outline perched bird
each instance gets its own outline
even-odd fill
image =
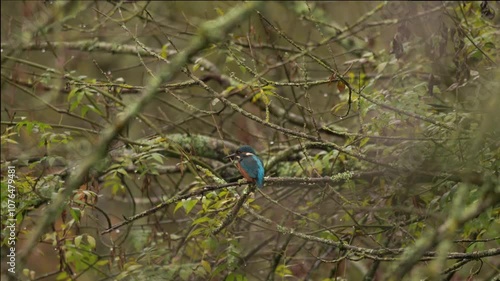
[[[238,169],[244,178],[249,182],[254,182],[259,188],[263,188],[264,176],[264,167],[261,159],[257,155],[255,151],[252,147],[246,145],[238,148],[235,153],[227,156],[227,158],[236,158],[236,164]]]

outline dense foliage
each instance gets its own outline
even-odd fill
[[[2,114],[2,279],[45,280],[481,280],[500,278],[500,203],[500,54],[500,4],[488,2],[254,2],[28,1],[2,3]],[[242,144],[254,146],[266,167],[266,179],[262,190],[246,183],[226,156]],[[11,245],[9,219],[16,223],[16,273],[7,270]]]

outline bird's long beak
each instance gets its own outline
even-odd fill
[[[223,158],[234,158],[236,155],[236,153],[232,153],[234,154],[231,154]]]

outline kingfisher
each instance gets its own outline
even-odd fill
[[[257,187],[262,188],[264,180],[264,168],[262,160],[258,156],[253,148],[247,145],[245,145],[238,148],[235,153],[227,156],[226,158],[236,158],[236,165],[238,169],[244,178],[249,182],[256,183]]]

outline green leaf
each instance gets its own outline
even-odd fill
[[[70,210],[70,214],[75,221],[78,222],[80,221],[81,214],[81,210],[77,208],[71,208]]]
[[[177,210],[183,206],[183,202],[181,201],[179,201],[176,205],[176,207],[174,209],[174,214],[175,214]]]
[[[496,47],[494,43],[490,42],[486,42],[483,47],[485,49],[489,49],[487,50],[492,49],[496,49]]]
[[[200,224],[204,222],[210,221],[210,218],[205,216],[200,218],[199,218],[193,221],[192,224],[193,225]]]
[[[105,115],[97,108],[93,105],[83,105],[81,113],[83,117],[84,117],[89,110],[90,110],[96,113],[101,116]]]
[[[74,243],[77,248],[78,248],[81,243],[82,239],[82,235],[80,235],[74,238]]]
[[[288,269],[286,265],[282,264],[281,264],[276,268],[275,273],[281,277],[284,277],[292,275],[292,273],[290,269]]]
[[[239,66],[240,71],[244,74],[247,72],[247,69],[244,67],[240,65]]]
[[[216,276],[221,272],[225,270],[226,270],[227,266],[227,263],[222,263],[216,267],[213,271],[212,276]],[[226,279],[227,281],[227,278]]]
[[[70,110],[68,111],[73,111],[74,109],[80,105],[81,101],[84,96],[85,92],[80,90],[82,89],[77,88],[75,91],[74,96],[73,94],[71,101],[68,96],[68,100],[70,103]]]
[[[109,262],[109,260],[101,260],[97,262],[96,265],[101,266],[107,265]]]
[[[69,277],[66,271],[64,271],[60,273],[56,276],[56,280],[64,280],[68,278],[69,278]]]
[[[235,281],[236,279],[236,275],[235,273],[231,273],[226,277],[225,281]]]
[[[365,137],[367,138],[363,138],[360,142],[359,147],[363,147],[369,140],[371,138]]]
[[[96,246],[96,242],[95,238],[89,235],[86,236],[87,240],[87,241],[92,249],[94,249]]]
[[[163,156],[161,154],[157,153],[152,153],[151,156],[152,158],[158,162],[158,163],[163,164]]]
[[[187,267],[185,268],[184,268],[179,271],[179,275],[182,280],[188,280],[192,273],[192,269],[188,267]]]
[[[189,234],[188,238],[195,237],[201,234],[204,235],[206,234],[207,230],[206,228],[197,228],[195,229],[189,233]]]
[[[52,167],[53,167],[56,159],[55,157],[49,157],[47,158],[49,166]]]
[[[69,103],[74,97],[76,93],[76,92],[80,89],[76,87],[72,89],[69,93],[67,99]]]
[[[185,210],[186,214],[189,214],[194,207],[198,201],[197,199],[188,199],[183,201],[183,206]]]
[[[117,172],[123,175],[128,176],[128,174],[126,170],[122,168],[118,168],[120,169],[116,169],[116,173]]]

